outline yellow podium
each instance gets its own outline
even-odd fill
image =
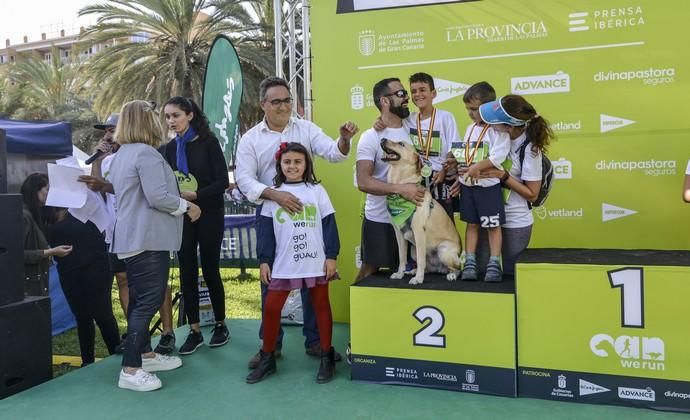
[[[408,286],[409,276],[401,280],[390,280],[387,274],[377,274],[365,279],[350,288],[351,312],[351,325],[352,379],[358,381],[437,388],[516,397],[516,343],[514,282],[510,280],[495,284],[479,282],[449,282],[441,275],[426,275],[424,285]]]
[[[518,380],[520,396],[592,403],[641,406],[659,409],[690,410],[690,291],[690,252],[682,251],[552,249],[536,249],[525,252],[517,264]]]

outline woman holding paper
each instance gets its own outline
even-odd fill
[[[48,296],[48,271],[50,263],[50,258],[54,256],[63,257],[69,254],[72,250],[72,246],[62,245],[51,248],[46,239],[47,228],[55,221],[54,209],[45,207],[49,187],[48,176],[40,173],[33,173],[26,178],[22,185],[20,190],[23,200],[23,219],[25,294],[31,296]]]
[[[116,127],[115,138],[121,147],[112,159],[108,181],[112,182],[117,204],[117,213],[111,251],[125,261],[130,297],[127,335],[118,387],[138,391],[151,391],[162,387],[161,381],[153,372],[179,368],[182,363],[179,357],[161,355],[153,352],[150,345],[149,323],[163,301],[168,279],[170,252],[180,249],[182,238],[183,215],[187,214],[193,223],[199,218],[201,211],[198,206],[180,197],[175,176],[163,157],[156,149],[164,136],[152,103],[136,100],[124,104]]]

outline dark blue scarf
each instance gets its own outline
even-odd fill
[[[197,136],[195,131],[190,125],[188,129],[181,137],[178,134],[175,138],[177,146],[176,155],[176,162],[178,170],[188,176],[189,171],[186,153],[186,144],[193,140]]]

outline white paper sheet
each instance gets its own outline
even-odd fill
[[[78,177],[85,174],[82,169],[73,167],[48,163],[48,174],[50,187],[46,203],[46,205],[50,206],[68,208],[80,208],[84,206],[86,202],[88,189],[85,183],[78,181]]]

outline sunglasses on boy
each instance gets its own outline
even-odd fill
[[[399,98],[404,98],[408,97],[408,92],[404,89],[400,89],[400,90],[384,95],[385,96],[395,96]]]

